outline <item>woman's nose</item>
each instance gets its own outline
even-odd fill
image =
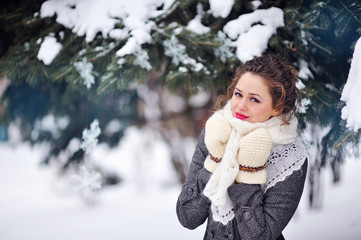
[[[247,109],[247,106],[245,98],[243,98],[239,101],[238,106],[239,110],[244,111],[248,110]]]

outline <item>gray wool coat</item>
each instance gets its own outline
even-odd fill
[[[181,224],[188,229],[194,229],[203,224],[207,218],[208,219],[206,231],[204,239],[237,239],[278,240],[283,239],[282,232],[294,214],[298,205],[303,191],[307,169],[307,158],[299,171],[295,171],[283,181],[270,188],[264,193],[260,184],[233,183],[228,189],[228,193],[233,202],[234,206],[235,217],[227,225],[214,221],[212,217],[212,213],[210,208],[211,204],[210,200],[202,193],[211,175],[203,166],[205,159],[209,153],[204,142],[204,129],[199,138],[185,183],[183,184],[181,192],[178,198],[176,209],[178,218]]]

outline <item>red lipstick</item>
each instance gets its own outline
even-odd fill
[[[237,112],[236,113],[236,118],[241,119],[239,120],[244,120],[250,117],[244,115]]]

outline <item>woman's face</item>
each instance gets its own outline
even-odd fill
[[[256,74],[250,72],[246,72],[239,79],[234,91],[233,95],[231,99],[231,108],[233,116],[241,120],[246,121],[251,123],[264,122],[268,120],[273,116],[277,116],[278,112],[273,107],[272,98],[268,87],[265,82],[266,80],[262,77]]]

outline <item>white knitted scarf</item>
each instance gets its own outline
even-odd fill
[[[237,160],[237,155],[239,147],[239,142],[242,137],[257,128],[261,127],[267,129],[271,135],[273,146],[271,153],[272,154],[274,146],[286,146],[285,144],[294,143],[297,135],[297,118],[293,116],[288,125],[284,125],[280,116],[270,118],[268,121],[260,123],[251,123],[234,118],[231,111],[230,101],[225,106],[225,107],[213,114],[221,114],[228,120],[232,127],[232,131],[229,139],[227,143],[225,152],[221,162],[215,171],[212,175],[203,192],[211,201],[211,208],[214,220],[222,222],[225,226],[234,217],[233,204],[228,194],[227,190],[230,185],[234,183],[239,170],[239,166]],[[288,162],[285,167],[286,171],[280,171],[284,168],[276,165],[278,164],[269,164],[268,161],[266,165],[267,175],[267,182],[265,187],[265,191],[279,181],[282,181],[296,169],[301,167],[303,161],[299,160],[295,166]],[[281,172],[283,172],[282,176],[276,177]],[[306,159],[302,156],[296,159]],[[274,168],[270,170],[270,166]],[[294,167],[287,166],[289,165]]]

